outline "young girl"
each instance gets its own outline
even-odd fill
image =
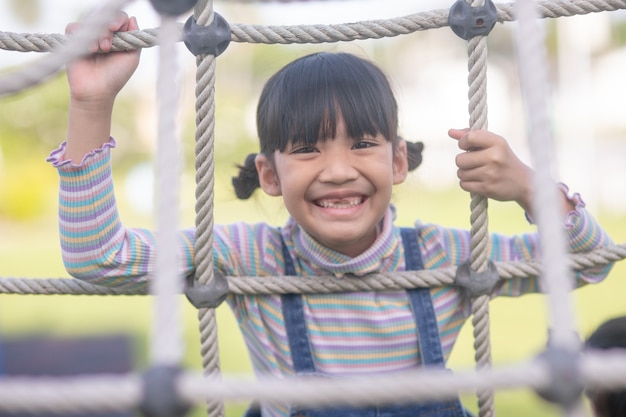
[[[226,276],[267,276],[364,275],[370,273],[457,266],[469,257],[470,233],[417,222],[415,228],[403,229],[394,226],[395,208],[390,204],[393,186],[404,181],[408,171],[420,164],[422,146],[408,143],[398,136],[397,105],[385,75],[369,61],[344,53],[319,53],[299,58],[276,73],[266,84],[259,101],[257,114],[260,154],[250,157],[234,182],[239,196],[246,199],[259,185],[268,195],[281,197],[291,217],[283,227],[243,223],[215,226],[214,266]],[[230,295],[228,301],[239,323],[257,375],[278,378],[310,373],[355,378],[369,374],[408,370],[424,365],[445,365],[461,327],[470,313],[470,302],[455,286],[401,291],[304,295]],[[114,199],[110,160],[115,143],[109,133],[114,98],[137,67],[139,52],[96,54],[68,66],[71,99],[67,141],[48,158],[60,173],[60,233],[65,264],[70,275],[95,284],[124,287],[145,286],[153,264],[154,236],[149,230],[125,228],[120,221]],[[486,131],[449,130],[463,152],[455,159],[462,188],[494,199],[515,201],[531,214],[531,170],[516,157],[503,138]],[[458,400],[451,401],[355,409],[344,407],[320,410],[299,410],[285,403],[262,404],[262,416],[318,415],[465,416]],[[586,252],[611,243],[609,238],[590,215],[578,195],[569,197],[563,187],[563,224],[573,252]],[[494,261],[531,259],[539,254],[537,234],[510,237],[493,235],[490,250]],[[499,284],[493,295],[515,296],[540,290],[537,278],[508,280]],[[190,229],[180,233],[180,253],[185,265],[184,275],[194,273],[194,231]],[[98,44],[102,53],[110,50],[112,32],[137,29],[136,19],[121,15]],[[590,269],[576,275],[578,285],[603,280],[610,267]]]

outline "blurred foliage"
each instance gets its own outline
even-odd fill
[[[626,18],[625,20],[617,21],[611,26],[611,35],[612,41],[614,46],[618,47],[622,47],[626,46]]]
[[[45,208],[56,203],[57,176],[44,160],[51,151],[59,146],[64,139],[66,132],[69,95],[65,76],[62,72],[46,83],[2,99],[2,111],[0,115],[0,186],[0,219],[25,221],[31,220],[39,216]],[[129,136],[136,134],[135,110],[129,98],[122,96],[117,104],[113,129]],[[130,161],[135,161],[148,155],[140,144],[126,146],[119,156],[120,166],[130,165]]]
[[[41,16],[41,7],[40,0],[9,0],[8,4],[13,16],[18,19],[22,22],[27,25],[33,25],[39,21]]]

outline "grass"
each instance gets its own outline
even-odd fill
[[[7,338],[36,333],[59,337],[111,333],[126,333],[135,341],[138,370],[145,369],[149,347],[151,320],[151,301],[149,297],[133,296],[109,297],[75,296],[11,295],[0,295],[0,334]],[[500,298],[491,302],[491,330],[493,359],[496,366],[527,360],[541,351],[545,343],[548,324],[545,299],[542,295],[529,295],[519,298]],[[56,224],[56,210],[53,206],[44,216],[46,220],[18,224],[0,223],[0,275],[4,277],[67,277],[61,261]],[[469,223],[469,200],[466,194],[457,190],[434,192],[426,190],[414,191],[414,183],[397,189],[396,199],[399,215],[397,221],[398,225],[411,225],[416,217],[437,223],[467,228]],[[626,265],[619,263],[605,282],[577,290],[573,298],[577,315],[576,320],[583,335],[587,335],[593,328],[606,319],[626,312],[624,297],[626,293]],[[251,369],[242,339],[231,312],[224,305],[217,310],[218,334],[222,372],[226,374],[250,373]],[[266,219],[280,225],[285,215],[278,202],[260,198],[255,202],[237,203],[223,192],[216,192],[216,222],[229,222],[244,218],[250,221]],[[496,414],[508,416],[552,417],[561,414],[552,406],[542,401],[533,392],[522,389],[496,392]],[[196,311],[181,296],[182,328],[185,345],[184,367],[201,370],[200,344]],[[524,224],[518,209],[512,204],[490,203],[490,229],[512,234],[532,229]],[[461,370],[473,367],[472,329],[469,322],[463,329],[449,363],[453,369]],[[600,219],[616,242],[626,242],[625,216],[599,215]],[[149,225],[149,220],[134,212],[119,201],[126,223],[135,226]],[[242,416],[245,404],[227,404],[227,417]],[[474,396],[463,396],[464,403],[472,410],[476,410]],[[201,406],[194,409],[193,416],[205,414]],[[187,214],[184,224],[193,222]]]

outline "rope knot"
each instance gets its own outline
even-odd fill
[[[464,40],[468,40],[474,37],[488,35],[494,26],[497,20],[497,9],[491,0],[485,0],[483,6],[473,7],[465,0],[457,0],[449,10],[448,22],[453,32]]]
[[[162,365],[149,368],[143,375],[143,398],[140,405],[140,411],[146,417],[182,417],[186,415],[190,409],[190,405],[186,403],[179,393],[176,384],[177,379],[182,371],[179,367]]]
[[[477,272],[471,269],[470,263],[469,259],[458,266],[455,277],[455,283],[462,288],[470,298],[475,298],[479,296],[491,294],[496,284],[499,282],[500,278],[496,266],[492,261],[488,261],[487,269],[481,272]]]
[[[214,13],[213,21],[208,25],[198,25],[193,15],[188,19],[184,25],[183,31],[183,35],[184,42],[189,51],[196,56],[201,55],[211,55],[216,57],[225,51],[229,44],[231,39],[231,29],[229,23],[219,13]]]
[[[550,347],[539,355],[536,359],[546,362],[550,375],[550,382],[548,387],[536,390],[537,394],[545,400],[559,405],[566,410],[572,409],[578,402],[583,392],[584,386],[581,380],[579,360],[579,353],[559,347]]]
[[[186,279],[185,294],[188,300],[197,308],[217,308],[225,299],[229,293],[229,287],[227,279],[219,272],[215,270],[214,278],[204,285],[199,285],[196,281],[194,275],[189,275]]]

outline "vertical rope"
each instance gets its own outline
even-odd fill
[[[529,123],[529,143],[535,172],[534,183],[536,213],[533,213],[539,230],[542,244],[542,257],[545,261],[543,267],[542,287],[548,295],[548,307],[551,318],[551,341],[557,346],[576,352],[581,344],[576,334],[573,320],[574,312],[569,293],[574,287],[573,278],[568,268],[566,259],[567,247],[565,234],[562,227],[561,206],[558,198],[560,192],[551,176],[554,157],[554,142],[551,132],[551,124],[549,118],[549,107],[547,101],[549,86],[546,70],[546,55],[543,34],[538,25],[536,6],[532,0],[517,0],[516,11],[520,18],[517,44],[519,57],[518,62],[522,89],[525,100]]]
[[[151,285],[151,291],[154,295],[154,318],[152,327],[151,359],[153,364],[166,365],[179,365],[182,359],[183,346],[180,322],[181,315],[178,297],[182,290],[182,283],[177,249],[178,201],[180,161],[175,117],[178,106],[178,90],[177,77],[176,42],[179,32],[174,18],[162,16],[159,38],[159,70],[157,86],[159,101],[158,145],[156,179],[157,220],[158,226],[157,241],[158,249],[156,263],[156,276]]]
[[[196,245],[195,249],[196,269],[196,279],[202,284],[206,284],[214,279],[213,242],[213,233],[214,223],[213,212],[214,190],[214,131],[215,103],[214,99],[215,83],[215,57],[211,55],[199,55],[196,59],[196,145],[195,149],[196,159]],[[201,342],[201,349],[203,368],[206,376],[220,378],[220,367],[216,317],[214,309],[201,308],[198,313]],[[196,6],[194,12],[194,17],[198,25],[209,25],[214,18],[212,0],[200,0]],[[207,410],[209,417],[220,417],[224,415],[224,407],[222,401],[210,401],[207,405]]]
[[[487,129],[487,36],[475,36],[468,41],[468,81],[469,89],[468,96],[469,100],[470,130]],[[489,236],[488,225],[488,198],[472,193],[470,205],[471,215],[470,267],[475,271],[481,272],[487,269]],[[483,295],[472,300],[472,319],[474,339],[475,358],[477,369],[487,369],[491,367],[490,329],[489,306],[489,295]],[[495,415],[493,398],[494,394],[492,389],[477,390],[479,413],[480,417],[489,417]],[[474,7],[483,5],[483,0],[473,0],[472,5]]]

